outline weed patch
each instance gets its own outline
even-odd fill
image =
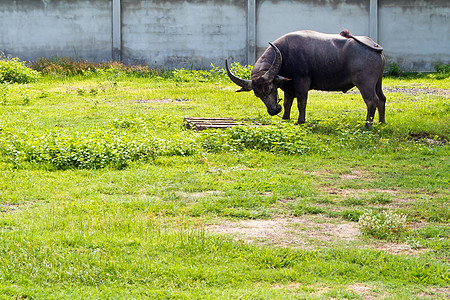
[[[365,234],[381,239],[396,240],[404,236],[408,229],[406,219],[406,215],[393,213],[392,211],[387,211],[379,213],[372,211],[365,211],[359,218],[359,223],[361,227],[361,231]]]
[[[10,163],[17,168],[27,162],[34,163],[50,169],[63,170],[72,168],[87,169],[112,168],[121,169],[136,161],[150,161],[159,156],[168,155],[190,155],[196,148],[186,148],[184,144],[188,143],[184,141],[172,142],[150,136],[142,136],[130,138],[126,133],[111,129],[102,131],[90,131],[82,133],[59,130],[44,134],[28,135],[24,133],[14,134],[4,134],[5,137],[0,145],[0,150],[4,155],[6,163]]]
[[[35,82],[41,75],[36,71],[27,67],[24,62],[20,62],[18,58],[9,58],[0,53],[0,84],[8,83],[12,84],[13,83],[23,84],[26,83]]]

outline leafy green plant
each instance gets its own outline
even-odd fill
[[[369,199],[368,198],[368,203],[375,204],[387,204],[392,202],[391,196],[388,194],[382,194],[384,193],[375,195]]]
[[[26,105],[30,104],[31,100],[30,94],[29,96],[28,93],[24,91],[21,91],[21,97],[22,103],[20,104],[25,105]]]
[[[391,211],[386,211],[379,213],[375,211],[365,211],[359,218],[359,223],[363,234],[372,236],[381,239],[396,240],[405,235],[408,230],[406,215],[394,213]]]
[[[36,163],[56,169],[69,169],[73,168],[84,169],[97,169],[107,167],[121,169],[127,166],[130,162],[151,160],[160,155],[178,156],[191,155],[196,149],[188,142],[181,140],[173,143],[149,136],[131,139],[125,134],[111,130],[93,131],[84,133],[61,131],[56,131],[46,134],[30,136],[13,135],[0,143],[0,150],[6,157],[6,161],[19,166],[26,162]]]
[[[214,152],[229,151],[237,151],[245,149],[259,150],[289,154],[303,154],[311,151],[315,144],[315,137],[308,135],[306,131],[301,127],[292,127],[281,123],[279,124],[259,127],[253,126],[239,126],[228,129],[224,131],[217,131],[210,133],[206,133],[203,137],[203,146],[207,149]]]
[[[81,96],[85,95],[85,90],[82,88],[77,88],[77,93],[80,97]]]
[[[418,78],[431,78],[440,80],[445,79],[450,77],[450,64],[436,64],[434,68],[436,73],[424,73],[412,71],[408,71],[402,70],[395,62],[391,62],[390,66],[385,75],[388,77],[397,78],[409,79]]]
[[[180,69],[176,69],[172,72],[174,81],[179,82],[213,82],[217,83],[224,82],[229,79],[226,72],[224,69],[214,66],[211,62],[211,68],[209,71],[205,70],[194,70]],[[249,79],[251,74],[252,66],[246,65],[243,66],[236,62],[233,62],[230,67],[231,71],[236,75],[240,77],[245,79]]]
[[[251,74],[253,67],[254,66],[248,65],[242,65],[237,62],[233,62],[230,66],[230,70],[237,76],[243,79],[249,80],[251,78]],[[223,70],[223,73],[226,74],[226,72],[227,71]]]
[[[8,99],[9,95],[9,85],[5,83],[0,83],[0,104],[3,105],[7,104]]]
[[[18,57],[14,58],[5,57],[3,54],[0,54],[0,84],[5,83],[18,83],[20,84],[34,82],[39,78],[40,74],[36,71],[32,69],[27,67],[24,62],[19,61]]]
[[[95,75],[103,76],[110,79],[119,77],[123,75],[139,78],[153,77],[158,76],[168,77],[169,72],[151,68],[147,66],[137,65],[126,65],[122,63],[113,61],[109,62],[95,62],[71,58],[65,57],[53,57],[51,58],[41,58],[34,62],[31,62],[31,67],[44,75],[53,76],[76,76],[91,77]]]
[[[444,79],[450,77],[450,64],[446,64],[440,65],[442,64],[436,64],[435,67],[436,75],[435,73],[435,78],[440,79]]]
[[[362,214],[363,214],[361,211],[357,210],[346,210],[342,212],[342,217],[345,219],[350,221],[357,222],[359,221]]]
[[[319,207],[315,206],[306,205],[298,204],[299,205],[295,205],[292,209],[292,214],[295,216],[300,216],[306,214],[320,214],[325,212],[325,210]]]
[[[390,65],[390,67],[386,74],[386,75],[394,77],[398,77],[401,76],[402,72],[402,71],[398,65],[394,62],[393,61]]]

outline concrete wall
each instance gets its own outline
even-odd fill
[[[111,1],[107,0],[18,0],[1,0],[0,5],[0,51],[28,60],[34,60],[40,57],[60,56],[81,57],[96,60],[111,59]]]
[[[230,58],[241,63],[252,63],[273,40],[285,33],[296,30],[309,29],[330,33],[337,33],[346,28],[356,35],[369,35],[384,47],[388,63],[395,62],[407,70],[431,71],[436,63],[450,63],[450,0],[444,0],[1,0],[0,5],[0,50],[25,60],[34,60],[40,57],[67,56],[97,61],[102,60],[121,59],[126,63],[145,63],[152,66],[164,68],[184,67],[209,68],[211,62],[221,67],[225,58]]]
[[[412,70],[433,70],[436,63],[437,62],[450,64],[450,0],[379,0],[379,42],[384,48],[387,59],[387,63],[396,62],[405,69]]]
[[[284,34],[288,32],[306,29],[319,31],[326,33],[339,33],[342,29],[346,28],[356,35],[369,35],[369,0],[337,1],[333,0],[311,1],[300,0],[294,1],[272,0],[259,0],[257,10],[257,57],[268,47],[268,41],[272,41]]]
[[[211,63],[223,65],[224,59],[229,56],[238,61],[244,62],[246,58],[246,1],[216,0],[191,1],[129,0],[122,0],[122,56],[125,63],[146,63],[152,66],[163,66],[167,68],[182,67],[210,68]]]

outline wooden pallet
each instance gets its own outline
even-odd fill
[[[190,117],[186,117],[185,116],[184,121],[186,125],[186,128],[196,130],[202,130],[214,128],[225,128],[242,125],[241,123],[237,123],[233,118],[210,118]]]

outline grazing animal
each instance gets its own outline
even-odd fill
[[[385,63],[385,59],[382,52],[383,48],[366,36],[353,36],[348,30],[344,30],[339,34],[327,34],[306,30],[286,34],[271,43],[254,65],[250,80],[244,80],[234,75],[229,69],[227,60],[225,62],[228,75],[233,82],[241,87],[238,91],[251,91],[264,102],[269,114],[273,116],[281,112],[281,107],[278,103],[277,89],[281,88],[284,92],[284,110],[283,119],[290,119],[290,115],[293,99],[297,98],[299,114],[297,124],[304,124],[308,93],[311,89],[327,91],[339,91],[346,92],[355,86],[359,89],[367,107],[366,127],[371,127],[376,109],[378,108],[379,122],[385,123],[385,106],[386,98],[382,91],[382,77]]]

